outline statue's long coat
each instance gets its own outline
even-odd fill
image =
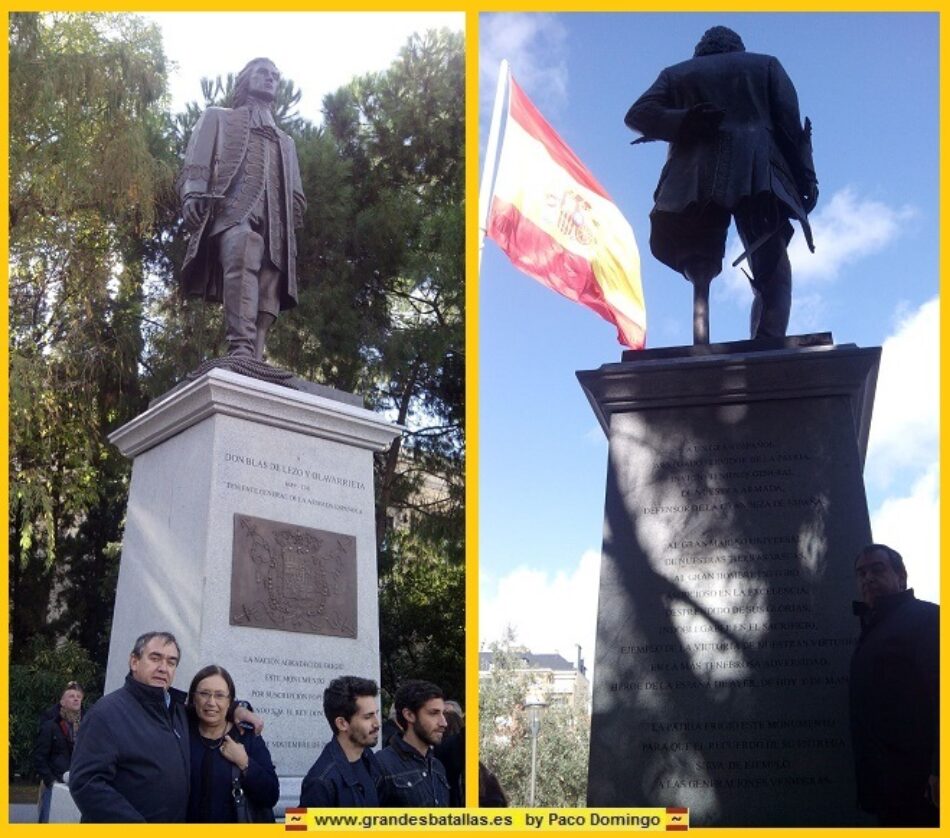
[[[669,141],[668,157],[654,195],[655,211],[679,213],[694,203],[700,207],[712,202],[732,212],[745,197],[772,192],[786,207],[788,216],[799,219],[809,240],[810,231],[801,198],[814,174],[810,140],[802,129],[796,89],[778,60],[771,56],[740,51],[700,56],[662,70],[655,83],[632,105],[625,118],[627,125],[643,134],[644,138]],[[684,118],[691,107],[706,101],[726,112],[716,136],[702,139],[680,137]]]
[[[212,195],[211,211],[204,216],[199,227],[191,235],[182,268],[182,292],[219,302],[223,299],[221,268],[211,253],[207,235],[216,202],[226,196],[247,152],[250,129],[250,112],[247,107],[227,108],[209,107],[202,115],[194,129],[187,148],[179,189],[182,200],[189,194]],[[292,308],[297,304],[296,247],[295,227],[300,225],[305,204],[294,141],[284,132],[277,129],[282,174],[286,239],[283,243],[286,269],[282,273],[280,310]]]

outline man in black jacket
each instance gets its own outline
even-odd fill
[[[437,685],[424,681],[413,680],[403,683],[397,690],[394,697],[397,719],[401,729],[377,758],[385,776],[384,805],[395,807],[445,807],[449,805],[449,783],[445,768],[434,754],[434,746],[441,743],[447,726],[443,693]]]
[[[460,704],[453,700],[445,700],[444,714],[447,726],[440,743],[435,746],[433,754],[444,766],[449,783],[449,805],[453,807],[465,807],[464,783],[465,785],[465,741],[464,714]]]
[[[180,658],[180,649],[173,635],[166,632],[149,632],[136,639],[130,658],[130,670],[123,687],[107,695],[92,707],[80,728],[69,779],[70,790],[85,822],[184,822],[187,808],[190,768],[188,730],[183,693],[171,687]]]
[[[130,656],[130,671],[123,686],[102,698],[87,714],[80,728],[70,770],[69,787],[84,822],[163,823],[184,822],[187,810],[190,776],[190,751],[184,692],[171,688],[180,658],[180,648],[174,636],[167,632],[149,632],[137,638]],[[261,721],[255,716],[235,710],[239,720]]]
[[[876,816],[882,826],[938,826],[939,726],[939,613],[937,605],[916,599],[912,589],[907,589],[907,575],[901,555],[886,545],[870,544],[859,553],[854,566],[861,598],[853,607],[861,622],[861,634],[852,658],[850,677],[851,722],[859,806]]]
[[[43,714],[40,721],[37,739],[33,754],[34,769],[41,779],[38,822],[48,823],[53,784],[57,782],[63,782],[64,775],[69,769],[80,720],[83,695],[82,687],[76,682],[69,682],[63,692],[59,702]]]
[[[334,734],[304,778],[301,788],[300,806],[313,808],[344,807],[376,807],[380,805],[383,785],[383,774],[372,749],[377,744],[380,728],[377,698],[379,691],[376,681],[356,676],[343,676],[332,680],[324,691],[323,700],[324,713]]]
[[[666,140],[671,147],[655,193],[655,205],[651,215],[651,250],[656,258],[693,282],[696,296],[695,343],[708,343],[708,283],[720,273],[730,219],[734,217],[750,270],[754,298],[751,315],[751,337],[784,337],[787,329],[791,300],[791,269],[786,250],[793,231],[789,219],[800,220],[809,248],[813,248],[807,217],[817,202],[818,192],[812,156],[809,121],[802,128],[796,90],[776,57],[746,52],[741,38],[729,28],[718,26],[707,31],[697,45],[692,59],[664,69],[654,84],[630,107],[624,122],[644,135],[641,141]]]

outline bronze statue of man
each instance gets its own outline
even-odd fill
[[[280,312],[297,305],[295,227],[301,226],[305,204],[294,141],[277,126],[271,109],[281,76],[273,62],[266,58],[255,58],[238,74],[232,108],[208,107],[197,122],[188,145],[180,185],[183,217],[191,235],[182,270],[183,292],[223,302],[229,356],[262,361],[267,332]]]
[[[695,286],[694,342],[708,343],[708,283],[720,273],[730,219],[734,217],[744,251],[737,263],[748,258],[754,297],[751,315],[752,338],[785,337],[791,306],[791,269],[786,249],[793,232],[789,219],[800,221],[810,250],[814,249],[807,217],[817,202],[818,191],[812,155],[810,121],[801,126],[797,92],[776,57],[746,52],[740,35],[721,25],[707,31],[697,45],[692,59],[664,69],[651,87],[632,105],[625,118],[626,125],[644,135],[638,142],[663,139],[671,145],[654,197],[655,205],[651,213],[651,251],[657,259],[682,274]]]

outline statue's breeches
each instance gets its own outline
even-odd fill
[[[254,357],[256,348],[257,322],[259,313],[264,312],[276,317],[280,311],[279,294],[280,272],[265,255],[265,238],[253,229],[247,221],[226,230],[218,237],[218,252],[222,271],[226,337],[231,355]]]
[[[782,337],[786,334],[791,304],[791,269],[787,253],[787,245],[793,231],[780,203],[771,195],[764,194],[744,202],[732,213],[711,203],[700,210],[694,205],[681,214],[654,210],[651,214],[651,251],[656,258],[674,270],[685,275],[690,266],[700,262],[707,266],[709,276],[717,276],[721,271],[729,222],[734,218],[744,250],[752,249],[748,263],[754,297],[751,316],[751,337]]]

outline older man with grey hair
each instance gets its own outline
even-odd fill
[[[69,787],[84,822],[163,823],[184,822],[187,810],[190,776],[189,730],[185,706],[186,694],[171,687],[182,655],[179,645],[172,633],[152,630],[137,638],[129,658],[129,672],[122,687],[103,697],[88,713],[80,726],[70,769]],[[242,709],[237,716],[247,718],[248,714]]]
[[[853,654],[849,682],[852,732],[859,806],[877,817],[880,826],[938,826],[939,728],[939,610],[937,605],[917,599],[907,584],[907,574],[901,554],[884,544],[870,544],[859,552],[854,567],[860,599],[853,607],[861,622],[861,634]]]

